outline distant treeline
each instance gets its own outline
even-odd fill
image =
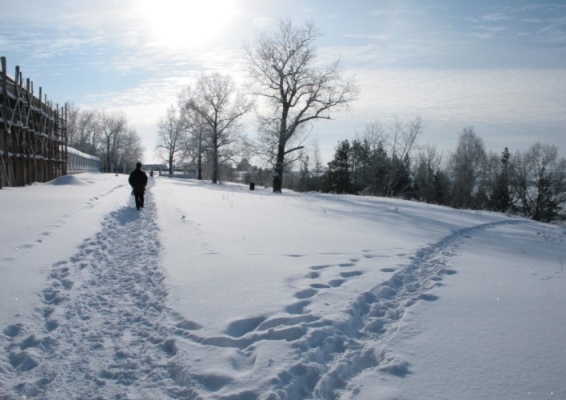
[[[71,103],[68,107],[68,119],[67,123],[68,145],[76,150],[100,158],[100,167],[104,172],[125,171],[133,170],[137,161],[142,160],[144,150],[139,136],[134,128],[130,126],[126,116],[120,111],[105,112],[94,110],[82,110]]]
[[[334,157],[324,169],[319,165],[310,170],[308,158],[303,158],[300,174],[287,177],[286,186],[296,191],[317,191],[329,193],[394,197],[460,208],[497,211],[521,215],[539,221],[548,222],[566,219],[566,215],[561,212],[566,202],[566,159],[558,156],[558,147],[534,142],[527,151],[511,154],[506,146],[501,153],[486,151],[482,140],[471,127],[464,128],[460,135],[456,149],[444,161],[441,154],[432,146],[417,147],[417,137],[422,131],[422,121],[418,117],[408,122],[398,120],[386,127],[378,123],[370,124],[360,138],[352,141],[342,140],[335,148]]]

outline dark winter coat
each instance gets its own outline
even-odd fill
[[[132,171],[129,177],[129,183],[133,189],[135,193],[144,193],[148,180],[146,173],[139,168],[137,168],[133,171]]]

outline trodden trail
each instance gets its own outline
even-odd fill
[[[191,398],[196,394],[186,387],[178,387],[172,380],[167,361],[174,353],[174,344],[170,339],[173,313],[164,313],[166,293],[159,258],[160,245],[158,241],[155,210],[148,190],[145,209],[138,211],[131,205],[109,214],[104,220],[101,231],[94,237],[84,241],[75,255],[54,265],[49,276],[49,286],[40,293],[41,302],[27,324],[17,324],[7,327],[3,333],[8,339],[0,365],[0,372],[9,377],[10,386],[1,388],[3,400],[29,398],[66,399],[77,398],[99,399],[120,398]]]
[[[410,373],[410,363],[398,356],[389,352],[388,345],[392,339],[402,327],[402,319],[407,308],[419,301],[434,301],[439,298],[428,291],[442,285],[443,275],[451,275],[458,272],[449,266],[459,247],[477,231],[493,228],[502,225],[521,223],[517,220],[487,223],[457,230],[435,242],[419,249],[411,256],[408,264],[393,274],[389,279],[360,295],[345,311],[348,316],[343,324],[337,324],[326,327],[325,343],[340,343],[342,348],[327,359],[327,367],[313,384],[312,398],[336,399],[340,398],[345,399],[354,398],[358,390],[356,378],[367,369],[373,368],[380,372],[400,376]],[[305,350],[304,355],[308,360],[320,358],[320,354]],[[341,343],[344,337],[350,338],[347,344]],[[356,332],[348,336],[347,332]]]

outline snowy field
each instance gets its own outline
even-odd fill
[[[83,174],[29,187],[0,189],[0,399],[438,399],[566,399],[566,229],[495,213],[467,211],[392,199],[314,194],[273,194],[263,187],[251,192],[246,186],[157,177],[150,180],[145,209],[136,211],[125,175]]]

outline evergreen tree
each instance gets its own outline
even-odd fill
[[[339,194],[346,193],[351,193],[352,187],[350,180],[350,168],[349,155],[351,148],[349,140],[345,140],[336,145],[334,159],[328,163],[328,168],[325,175],[326,176],[325,183],[325,191]]]
[[[399,159],[395,154],[391,161],[390,173],[394,175],[393,179],[390,179],[390,186],[388,192],[390,197],[397,197],[410,198],[412,194],[412,181],[410,175],[408,155],[404,160]]]
[[[496,211],[506,212],[511,206],[511,198],[509,188],[509,181],[510,155],[508,148],[506,146],[501,156],[501,167],[497,176],[490,204],[492,209]]]
[[[440,170],[435,173],[434,177],[434,181],[435,195],[434,203],[440,205],[449,205],[451,201],[450,196],[452,188],[451,182],[447,174],[443,171]]]
[[[362,142],[358,140],[354,140],[351,147],[350,154],[350,160],[352,179],[352,193],[358,194],[367,186],[366,182],[369,166],[369,144],[366,142]]]
[[[374,150],[370,152],[369,157],[366,176],[365,180],[366,184],[365,192],[370,195],[381,196],[385,196],[388,179],[388,174],[390,170],[389,166],[390,164],[387,152],[383,146],[380,143]]]

